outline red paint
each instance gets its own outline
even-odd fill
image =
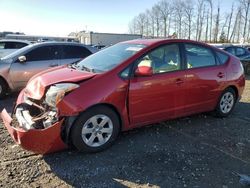
[[[49,153],[61,150],[67,148],[67,147],[63,142],[60,137],[61,127],[63,120],[60,121],[50,127],[46,129],[39,129],[26,131],[20,128],[15,128],[11,125],[12,119],[6,111],[7,110],[3,110],[1,114],[1,117],[3,121],[5,126],[13,139],[17,143],[22,147],[27,150],[33,151],[33,152],[42,154]]]
[[[25,90],[27,96],[32,96],[33,99],[39,100],[41,99],[44,93],[45,89],[46,86],[51,85],[55,83],[66,82],[76,82],[88,79],[94,76],[95,76],[95,74],[87,72],[79,71],[72,69],[67,68],[67,66],[63,66],[51,70],[47,70],[43,72],[36,75],[29,81]],[[45,77],[41,75],[45,75],[46,73],[46,77]]]
[[[69,116],[77,115],[82,112],[95,105],[104,104],[112,106],[118,113],[122,121],[122,130],[128,130],[140,126],[174,118],[202,112],[214,110],[220,96],[224,89],[230,86],[236,87],[240,97],[245,85],[243,70],[240,64],[239,60],[230,55],[228,62],[223,65],[182,70],[159,74],[149,74],[150,70],[143,68],[139,72],[146,72],[148,76],[138,77],[133,77],[129,79],[120,79],[119,73],[147,52],[163,44],[188,42],[205,46],[218,51],[221,51],[205,44],[192,41],[184,40],[134,40],[126,43],[144,44],[148,46],[112,70],[102,74],[94,74],[70,69],[66,67],[57,68],[50,71],[46,71],[34,77],[29,83],[37,88],[37,95],[31,90],[28,91],[30,96],[34,95],[39,99],[43,96],[45,87],[58,82],[78,82],[80,87],[74,90],[64,97],[62,101],[58,104],[59,116],[62,118]],[[45,130],[33,130],[26,132],[18,130],[10,126],[11,119],[3,112],[2,117],[7,128],[17,142],[19,138],[23,141],[19,143],[25,148],[32,151],[44,153],[59,150],[65,147],[60,138],[60,128],[62,121]],[[23,90],[18,98],[17,104],[22,103],[24,92]]]

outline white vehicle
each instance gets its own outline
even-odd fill
[[[30,44],[32,43],[28,41],[16,40],[0,40],[0,58],[5,56],[13,52]]]

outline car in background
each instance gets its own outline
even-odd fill
[[[2,111],[1,116],[5,125],[13,139],[25,149],[38,153],[47,153],[57,151],[72,145],[80,151],[89,152],[97,152],[103,150],[112,145],[120,132],[137,127],[175,118],[208,111],[214,111],[217,116],[222,117],[228,116],[241,96],[245,85],[245,80],[243,68],[238,58],[224,51],[196,41],[172,39],[168,40],[150,40],[144,39],[123,42],[104,49],[74,64],[53,69],[42,72],[33,77],[19,95],[14,112],[17,121],[13,121],[6,110]]]
[[[246,74],[250,74],[250,52],[247,48],[236,46],[230,46],[223,49],[224,50],[234,55],[239,58],[242,63],[243,66]]]
[[[5,56],[13,52],[30,44],[32,43],[28,41],[16,40],[0,40],[0,58]]]
[[[29,45],[18,50],[0,59],[0,97],[4,97],[9,91],[16,91],[22,89],[26,84],[31,77],[36,74],[46,69],[62,65],[73,63],[82,59],[96,52],[97,49],[77,43],[67,42],[43,42]]]

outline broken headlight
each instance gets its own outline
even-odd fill
[[[46,93],[45,101],[49,106],[54,107],[62,100],[66,93],[71,91],[79,87],[79,85],[78,84],[68,83],[60,83],[50,86],[50,87]]]

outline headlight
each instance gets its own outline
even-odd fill
[[[78,84],[68,83],[59,83],[61,84],[57,84],[50,86],[50,87],[47,92],[45,100],[48,105],[52,107],[54,107],[62,100],[66,93],[71,91],[79,87],[79,85]]]

